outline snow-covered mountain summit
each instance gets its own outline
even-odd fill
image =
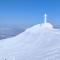
[[[56,29],[54,29],[52,24],[48,23],[47,24],[45,20],[45,23],[35,25],[32,27],[27,29],[27,30],[20,34],[12,38],[5,39],[0,41],[0,60],[4,60],[5,57],[7,60],[60,60],[60,30]]]
[[[26,31],[22,33],[15,37],[6,39],[0,41],[0,52],[1,60],[4,60],[5,57],[7,60],[13,60],[15,57],[15,60],[60,60],[59,56],[60,58],[60,31],[53,28],[53,26],[49,23],[45,23],[47,24],[39,24],[27,29]]]

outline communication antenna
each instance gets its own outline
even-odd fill
[[[44,24],[48,23],[47,22],[47,14],[45,12],[44,19]]]

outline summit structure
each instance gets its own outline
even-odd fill
[[[42,27],[52,29],[53,27],[53,25],[49,22],[47,22],[47,14],[45,12],[44,17],[44,24],[43,22]]]
[[[44,22],[46,25],[47,21],[47,14],[45,12],[44,18]]]

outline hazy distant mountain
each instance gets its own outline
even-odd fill
[[[54,28],[60,29],[60,25],[54,25]]]
[[[0,40],[3,39],[15,36],[20,33],[24,31],[24,29],[15,27],[10,27],[0,26]]]
[[[25,29],[16,27],[12,27],[0,26],[0,40],[3,39],[15,36],[23,32]],[[60,29],[60,26],[56,26],[55,24],[54,28],[56,28]]]

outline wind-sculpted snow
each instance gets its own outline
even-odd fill
[[[52,25],[48,23],[46,24],[40,24],[42,25],[39,24],[27,29],[26,31],[22,33],[15,37],[6,39],[0,41],[0,60],[4,60],[5,57],[7,60],[14,60],[12,59],[19,60],[60,60],[60,30],[58,29],[54,29]]]

